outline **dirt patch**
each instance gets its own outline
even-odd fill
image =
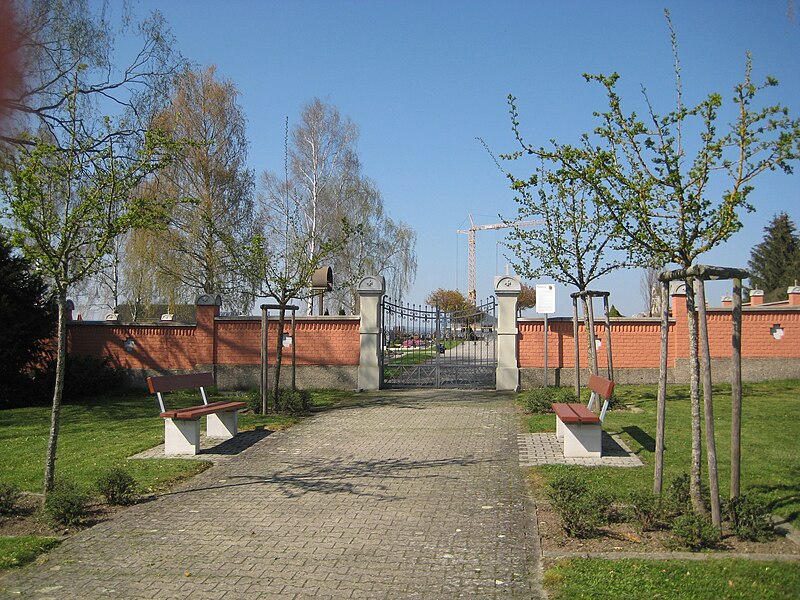
[[[0,515],[0,536],[41,536],[62,538],[107,520],[126,507],[113,506],[101,503],[90,503],[87,517],[81,524],[68,527],[52,525],[42,512],[43,496],[39,494],[24,494],[18,503],[18,509],[15,515]]]
[[[546,501],[536,499],[536,513],[542,549],[544,553],[557,552],[572,553],[623,552],[660,553],[686,549],[675,546],[672,534],[664,529],[638,533],[629,523],[615,522],[598,528],[594,537],[586,538],[576,538],[567,536],[561,526],[560,518]],[[785,536],[779,534],[773,540],[766,542],[739,541],[730,531],[724,531],[719,549],[707,552],[738,554],[775,554],[800,556],[800,547]]]

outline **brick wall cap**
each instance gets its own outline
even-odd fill
[[[754,289],[749,291],[750,297],[755,296],[764,296],[764,291],[759,289]]]
[[[220,295],[213,296],[209,294],[203,294],[197,297],[196,304],[198,306],[222,306],[222,299]]]

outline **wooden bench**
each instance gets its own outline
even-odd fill
[[[553,403],[552,407],[556,415],[556,435],[559,440],[563,440],[565,457],[576,458],[601,458],[602,436],[602,423],[608,408],[608,403],[614,388],[614,382],[594,375],[590,375],[588,386],[592,392],[587,407],[577,403]],[[599,416],[591,410],[600,397],[604,399],[603,407]]]
[[[200,448],[200,417],[206,416],[206,433],[208,437],[226,439],[232,438],[237,434],[238,422],[238,410],[247,407],[246,402],[232,402],[224,401],[209,403],[204,388],[215,385],[212,373],[192,373],[194,374],[147,377],[149,392],[156,394],[161,411],[160,416],[164,418],[165,430],[165,455],[199,454]],[[203,405],[174,410],[166,410],[162,393],[187,389],[199,389]]]

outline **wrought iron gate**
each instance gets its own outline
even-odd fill
[[[382,370],[384,387],[481,388],[494,388],[496,367],[496,301],[494,297],[481,304],[456,311],[445,311],[430,306],[395,303],[385,296],[382,302]]]

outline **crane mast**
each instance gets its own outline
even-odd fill
[[[535,226],[539,226],[545,223],[543,220],[521,220],[512,222],[476,225],[471,214],[469,216],[471,227],[467,229],[460,229],[456,232],[466,234],[468,238],[468,263],[467,267],[468,277],[468,299],[475,304],[477,298],[476,287],[477,283],[476,268],[476,232],[481,231],[508,228]]]

